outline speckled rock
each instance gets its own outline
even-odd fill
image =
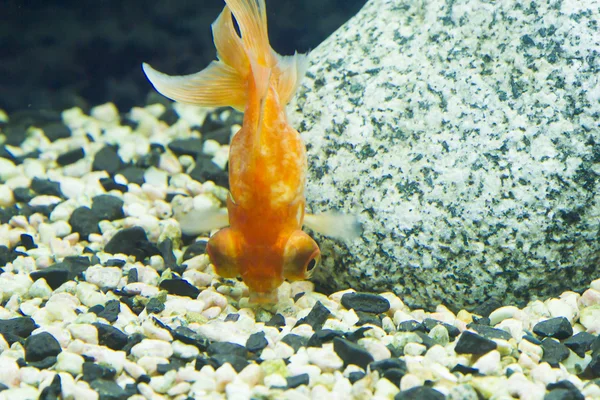
[[[469,308],[491,297],[523,305],[530,296],[555,295],[566,288],[573,290],[586,286],[598,270],[598,178],[597,155],[599,98],[597,79],[600,61],[597,55],[599,8],[591,4],[553,1],[545,3],[470,1],[397,1],[371,0],[356,16],[312,52],[312,64],[290,109],[291,124],[303,132],[309,147],[308,203],[314,213],[332,208],[359,214],[365,232],[350,244],[319,237],[324,261],[315,278],[325,287],[337,290],[348,287],[369,291],[394,290],[409,305],[431,306],[442,301],[452,306]]]

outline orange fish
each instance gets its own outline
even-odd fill
[[[227,225],[211,237],[207,245],[208,254],[217,274],[226,278],[241,277],[249,288],[251,302],[270,302],[276,300],[276,290],[284,280],[299,280],[308,278],[320,261],[320,251],[316,242],[301,229],[304,223],[318,231],[335,236],[355,224],[343,218],[329,215],[313,216],[305,215],[305,197],[304,192],[307,170],[306,148],[298,132],[288,124],[285,110],[308,66],[308,55],[281,56],[272,49],[268,39],[265,0],[225,0],[226,5],[212,26],[213,35],[218,59],[198,73],[185,76],[168,76],[153,69],[147,64],[143,65],[144,72],[158,92],[174,100],[208,107],[231,106],[244,112],[243,126],[234,136],[230,145],[229,166],[230,193],[227,202],[227,215],[222,218],[218,215],[185,215],[179,218],[185,233],[204,231]],[[232,18],[233,13],[241,35],[237,34]]]

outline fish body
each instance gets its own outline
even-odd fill
[[[284,279],[295,280],[308,278],[320,259],[319,247],[311,237],[302,231],[306,203],[304,192],[307,169],[306,148],[299,134],[288,122],[285,109],[307,67],[307,56],[298,54],[285,57],[276,53],[269,44],[264,0],[225,0],[226,6],[212,26],[218,61],[214,61],[205,69],[195,74],[184,76],[167,76],[144,64],[144,71],[157,90],[173,100],[205,106],[231,106],[244,112],[243,126],[234,136],[230,145],[229,166],[230,195],[227,202],[228,224],[211,237],[207,245],[207,251],[217,273],[228,278],[240,276],[250,289],[251,300],[262,302],[274,300],[276,291]],[[233,24],[232,15],[236,20],[240,32],[239,36]]]

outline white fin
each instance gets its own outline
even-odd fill
[[[340,214],[331,212],[316,215],[312,214],[306,214],[304,220],[304,225],[316,232],[332,238],[347,240],[351,240],[360,236],[362,232],[361,226],[358,220],[358,217],[354,215]]]
[[[277,67],[279,71],[279,76],[277,89],[281,103],[286,104],[288,103],[296,91],[299,85],[301,80],[304,76],[309,65],[309,59],[308,54],[295,53],[293,56],[283,56],[276,54],[278,61]]]
[[[236,69],[220,61],[213,61],[203,70],[195,74],[180,76],[170,76],[154,69],[148,64],[144,63],[142,67],[144,72],[157,91],[166,97],[176,101],[208,107],[231,106],[242,111],[246,103],[247,94],[244,87],[242,79]]]
[[[172,205],[175,218],[180,224],[180,228],[184,234],[193,236],[202,233],[206,233],[215,229],[219,229],[229,225],[227,210],[223,208],[210,207],[201,209],[193,208],[193,199],[177,196]]]

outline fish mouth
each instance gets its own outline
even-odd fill
[[[249,295],[249,302],[253,304],[272,304],[277,302],[277,290],[273,290],[266,292],[257,292],[251,291]]]

